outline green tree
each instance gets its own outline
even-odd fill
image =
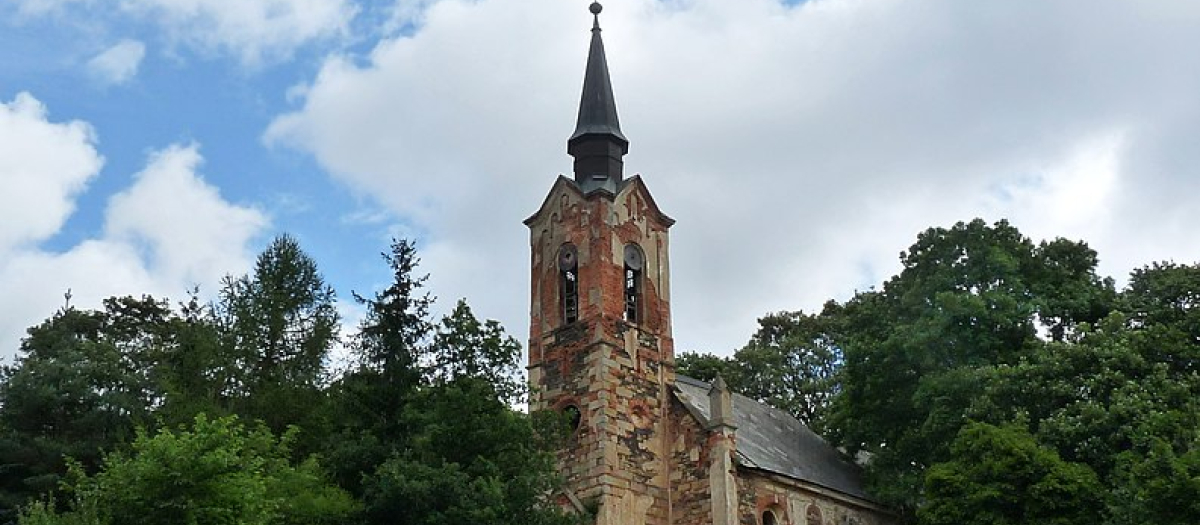
[[[1174,373],[1185,375],[1200,371],[1200,264],[1186,265],[1171,263],[1155,263],[1149,266],[1137,269],[1131,275],[1128,287],[1122,294],[1123,309],[1129,317],[1132,325],[1139,329],[1138,347],[1156,361],[1166,363]]]
[[[407,446],[412,430],[404,422],[402,416],[409,398],[425,380],[421,362],[427,353],[428,341],[433,329],[429,312],[433,299],[423,289],[427,276],[414,274],[420,261],[413,242],[405,240],[393,240],[389,252],[382,255],[394,277],[389,285],[369,298],[355,293],[356,300],[366,308],[366,314],[350,347],[358,362],[331,386],[331,412],[337,431],[327,442],[326,455],[336,483],[360,497],[363,492],[362,479],[384,461],[395,451]]]
[[[253,274],[237,278],[226,278],[217,307],[227,345],[237,357],[237,368],[243,372],[233,383],[235,395],[232,400],[238,413],[264,421],[274,432],[281,432],[289,425],[299,423],[311,431],[321,424],[313,419],[323,398],[324,363],[332,347],[338,340],[339,316],[335,307],[335,292],[324,281],[317,268],[316,262],[303,251],[295,239],[287,235],[280,235],[258,256]]]
[[[725,358],[709,353],[684,352],[676,357],[676,371],[678,375],[685,376],[711,383],[719,376],[723,378],[734,392],[741,392],[740,366],[731,358]]]
[[[191,422],[198,413],[213,416],[230,414],[230,401],[238,396],[238,382],[242,372],[239,367],[242,362],[230,347],[224,344],[220,323],[209,304],[201,302],[197,290],[192,290],[188,301],[181,304],[179,313],[169,319],[167,328],[169,343],[157,348],[154,354],[153,380],[164,395],[161,404],[155,411],[156,417],[169,427]]]
[[[127,297],[104,300],[104,311],[84,311],[66,307],[38,326],[28,329],[28,336],[22,342],[17,362],[0,370],[0,509],[2,521],[11,518],[13,509],[31,497],[53,490],[66,472],[66,457],[74,457],[85,469],[95,469],[102,453],[133,438],[135,427],[152,423],[152,409],[162,400],[162,392],[153,381],[153,349],[166,343],[170,312],[165,302],[146,297],[139,299]]]
[[[1085,465],[1063,461],[1054,450],[1038,444],[1033,436],[1017,425],[999,427],[982,423],[967,423],[951,445],[949,460],[930,467],[925,483],[926,499],[918,514],[923,525],[1020,525],[1032,523],[1051,525],[1093,525],[1099,523],[1103,506],[1102,488],[1096,475]]]
[[[533,418],[509,408],[491,382],[477,377],[462,376],[437,385],[421,389],[407,406],[405,422],[414,432],[408,447],[397,451],[367,478],[365,494],[366,513],[371,523],[434,525],[454,523],[564,525],[576,522],[573,517],[564,513],[554,500],[559,481],[555,471],[555,458],[551,451],[554,437],[538,431]]]
[[[844,321],[840,342],[845,361],[840,377],[842,391],[835,403],[831,427],[837,440],[852,452],[866,450],[874,456],[868,468],[869,486],[885,501],[911,514],[920,503],[925,469],[949,457],[949,446],[967,420],[966,414],[987,383],[980,381],[981,372],[991,366],[1017,363],[1043,345],[1038,329],[1048,332],[1051,338],[1064,339],[1083,323],[1097,320],[1113,308],[1112,282],[1095,275],[1096,254],[1083,243],[1060,240],[1036,245],[1004,220],[991,226],[979,219],[947,229],[933,228],[919,235],[916,243],[900,257],[904,269],[879,289],[860,293],[843,305]]]
[[[835,340],[835,332],[840,321],[840,309],[832,302],[821,315],[812,315],[801,312],[782,312],[770,314],[759,319],[759,328],[746,345],[727,358],[706,354],[684,353],[677,359],[676,369],[679,374],[710,382],[721,376],[733,391],[788,412],[818,433],[824,432],[825,417],[838,390],[837,372],[841,361],[841,352]]]
[[[191,428],[165,429],[154,435],[140,432],[129,453],[112,453],[106,456],[98,473],[89,475],[76,465],[65,487],[70,499],[68,509],[60,513],[47,504],[31,506],[20,518],[22,525],[162,523],[215,524],[233,523],[259,525],[278,524],[312,525],[342,522],[356,511],[356,504],[347,494],[325,482],[315,461],[310,460],[294,466],[290,461],[293,433],[277,439],[266,429],[247,429],[233,417],[211,420],[199,415]]]
[[[479,321],[465,301],[460,299],[454,310],[443,318],[437,327],[429,350],[432,360],[430,373],[435,380],[441,382],[452,382],[461,378],[476,378],[484,380],[492,384],[500,398],[511,405],[523,401],[527,388],[518,362],[521,357],[521,345],[515,338],[506,334],[502,326],[495,320]]]

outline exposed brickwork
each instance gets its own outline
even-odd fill
[[[658,210],[640,178],[634,178],[617,196],[601,191],[584,196],[573,182],[560,177],[542,207],[526,224],[531,228],[531,316],[529,354],[530,379],[535,389],[531,408],[560,410],[569,405],[580,409],[580,426],[558,458],[571,494],[561,498],[562,504],[598,508],[597,525],[710,525],[725,518],[714,518],[714,506],[736,510],[736,525],[760,525],[763,511],[772,510],[779,525],[810,525],[808,516],[820,516],[821,525],[887,525],[888,517],[877,507],[816,487],[716,460],[730,458],[737,445],[737,433],[731,426],[707,430],[671,392],[675,379],[669,296],[668,230],[673,222]],[[645,255],[640,309],[636,324],[625,321],[624,246],[635,242]],[[578,270],[578,319],[568,324],[564,319],[557,254],[565,242],[575,245]],[[712,493],[718,483],[736,489],[736,499],[715,500]]]
[[[709,454],[708,443],[708,433],[678,400],[672,400],[670,414],[672,442],[671,453],[671,481],[674,524],[705,524],[712,523],[710,489],[708,477]]]
[[[560,178],[540,211],[526,222],[531,229],[532,267],[532,298],[529,355],[530,377],[536,389],[533,409],[558,408],[570,403],[581,409],[582,425],[560,458],[571,490],[582,501],[599,503],[600,523],[669,525],[671,509],[667,464],[669,392],[667,387],[673,380],[673,350],[669,321],[669,274],[667,270],[667,230],[672,222],[655,207],[640,179],[633,179],[618,196],[599,191],[583,196],[572,182]],[[641,305],[636,325],[625,320],[624,250],[628,243],[637,243],[646,257],[641,286]],[[561,274],[557,264],[559,249],[570,242],[577,250],[579,294],[578,321],[566,323],[562,313]]]
[[[891,523],[891,517],[874,506],[868,506],[847,498],[839,498],[834,494],[816,487],[805,487],[800,482],[784,482],[775,477],[748,470],[741,470],[739,478],[740,525],[760,525],[763,512],[769,509],[774,512],[779,525],[886,525]]]

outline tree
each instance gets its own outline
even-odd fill
[[[1128,287],[1122,294],[1123,306],[1132,324],[1140,330],[1138,346],[1152,355],[1153,359],[1165,363],[1177,374],[1187,374],[1200,372],[1200,264],[1190,265],[1181,265],[1173,263],[1156,263],[1133,271]]]
[[[1051,339],[1064,339],[1084,323],[1104,317],[1113,306],[1112,282],[1095,276],[1096,254],[1083,243],[1060,240],[1036,245],[1003,220],[993,225],[977,220],[947,229],[933,228],[925,231],[901,258],[903,270],[877,290],[861,292],[843,306],[845,319],[840,342],[846,360],[841,375],[842,394],[836,399],[832,426],[835,438],[851,452],[866,450],[874,456],[868,468],[869,486],[885,501],[910,513],[920,505],[925,469],[950,457],[950,445],[968,419],[966,414],[985,386],[979,375],[990,366],[1016,364],[1043,345],[1038,328],[1049,332]]]
[[[424,348],[433,327],[429,317],[429,309],[433,302],[432,296],[421,291],[429,276],[414,274],[420,262],[414,242],[393,239],[389,252],[381,254],[394,275],[390,285],[370,299],[355,293],[355,300],[365,306],[367,311],[355,341],[354,349],[363,368],[385,372],[395,379],[415,382]]]
[[[381,254],[392,272],[393,280],[387,287],[370,298],[355,293],[356,300],[366,308],[366,314],[350,347],[357,359],[356,365],[331,386],[331,414],[338,431],[329,439],[325,449],[334,478],[339,485],[361,497],[364,490],[362,479],[394,453],[407,445],[413,430],[406,425],[402,416],[409,399],[426,380],[421,362],[428,352],[429,338],[433,328],[428,314],[433,298],[422,290],[428,275],[415,275],[419,261],[414,243],[406,240],[393,240],[389,252]]]
[[[154,354],[153,379],[164,398],[154,414],[168,427],[191,422],[198,413],[211,416],[231,414],[231,400],[239,396],[238,382],[243,373],[239,366],[242,362],[233,349],[223,343],[221,326],[211,306],[200,301],[197,290],[193,289],[187,302],[181,304],[179,313],[168,319],[169,344],[161,345]]]
[[[430,350],[432,361],[430,373],[435,380],[441,382],[451,382],[463,378],[475,378],[484,380],[492,384],[500,398],[510,404],[521,402],[527,389],[518,362],[521,356],[521,346],[514,337],[507,335],[498,321],[490,320],[480,323],[464,300],[460,299],[453,311],[442,319],[433,338]]]
[[[234,383],[236,395],[233,400],[237,412],[264,421],[274,432],[282,432],[289,424],[302,423],[310,429],[319,423],[311,419],[320,403],[325,359],[338,338],[339,316],[335,307],[335,293],[324,281],[314,260],[303,252],[295,238],[281,234],[258,256],[253,274],[237,278],[226,278],[217,308],[226,345],[236,354],[238,368],[243,372]]]
[[[721,376],[733,391],[788,412],[818,433],[824,432],[826,414],[838,389],[836,374],[841,362],[841,349],[836,345],[834,332],[840,320],[840,310],[832,302],[821,315],[811,315],[800,312],[782,312],[770,314],[759,319],[759,329],[745,346],[730,357],[723,358],[710,354],[682,354],[675,364],[679,374],[710,382]]]
[[[1085,465],[1063,461],[1054,450],[1042,446],[1020,426],[1010,425],[1001,427],[974,422],[964,426],[953,443],[949,460],[932,466],[926,478],[926,500],[918,514],[923,525],[1018,525],[1030,523],[1053,525],[1092,525],[1100,522],[1103,505],[1102,488],[1095,474]]]
[[[66,457],[72,457],[85,469],[95,469],[102,453],[133,438],[135,427],[152,423],[152,410],[162,400],[162,390],[153,382],[153,350],[167,343],[170,311],[165,302],[149,298],[109,298],[101,311],[61,310],[40,325],[29,329],[16,364],[0,370],[0,509],[4,509],[0,519],[9,519],[13,508],[56,487],[66,472]]]
[[[676,357],[676,371],[678,375],[685,376],[711,383],[718,377],[722,377],[734,392],[742,392],[742,383],[740,375],[740,366],[731,358],[725,358],[709,353],[685,352]]]
[[[290,461],[293,433],[277,439],[264,428],[248,429],[234,417],[211,420],[199,415],[191,428],[165,429],[154,435],[140,432],[129,453],[110,453],[104,459],[101,471],[89,476],[79,466],[73,467],[72,476],[65,486],[70,497],[67,511],[59,513],[48,504],[34,505],[21,515],[22,525],[161,523],[213,524],[236,523],[251,525],[313,525],[340,522],[355,512],[356,504],[347,494],[323,481],[319,467],[312,459],[294,466]]]
[[[552,436],[538,430],[530,416],[516,412],[506,404],[490,382],[477,377],[463,376],[421,390],[406,408],[405,423],[415,430],[408,447],[395,453],[367,477],[365,495],[366,514],[371,524],[438,525],[446,523],[564,525],[575,523],[574,518],[564,513],[552,498],[559,483],[551,450]]]

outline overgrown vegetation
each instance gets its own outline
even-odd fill
[[[227,278],[214,305],[194,298],[176,308],[156,298],[112,298],[97,312],[66,308],[27,332],[16,364],[2,368],[0,391],[0,522],[45,525],[154,523],[241,524],[565,524],[574,522],[552,500],[557,484],[552,457],[559,421],[532,417],[511,408],[525,394],[519,366],[520,345],[493,321],[479,321],[464,301],[442,320],[432,319],[413,243],[397,240],[383,256],[393,275],[392,284],[370,297],[355,296],[368,312],[355,336],[341,340],[334,292],[295,240],[282,235],[261,254],[251,275]],[[354,364],[349,370],[330,370],[330,354],[340,341],[352,354]]]
[[[721,373],[734,389],[793,413],[853,456],[868,453],[867,476],[872,494],[901,511],[903,520],[933,525],[1050,523],[1151,524],[1200,523],[1200,377],[1200,265],[1154,263],[1133,272],[1125,289],[1117,291],[1112,280],[1095,274],[1099,255],[1083,243],[1061,239],[1035,244],[1009,224],[978,221],[924,231],[901,259],[903,270],[876,289],[859,293],[844,303],[829,302],[819,314],[787,312],[765,316],[747,346],[725,359],[709,354],[685,354],[679,358],[678,372],[707,380]]]
[[[100,310],[63,309],[27,332],[17,362],[0,370],[0,522],[30,525],[149,523],[348,524],[565,524],[577,521],[556,506],[553,452],[561,423],[547,414],[527,415],[511,408],[526,396],[520,368],[520,345],[493,321],[480,321],[463,301],[442,319],[433,319],[414,244],[396,240],[383,257],[393,277],[387,288],[355,297],[367,314],[353,337],[341,337],[334,293],[296,241],[284,235],[264,250],[251,274],[227,279],[212,305],[191,297],[180,305],[149,297],[109,298]],[[902,271],[879,286],[815,313],[783,312],[765,316],[747,345],[728,357],[690,353],[679,356],[678,371],[704,380],[722,375],[735,390],[789,411],[854,457],[865,457],[870,491],[912,524],[1200,524],[1200,265],[1155,262],[1133,272],[1123,290],[1095,272],[1099,255],[1084,243],[1059,239],[1035,244],[1009,224],[978,221],[924,231],[901,257]],[[353,365],[336,373],[329,368],[330,353],[341,344]]]

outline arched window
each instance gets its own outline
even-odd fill
[[[814,503],[809,505],[806,512],[806,521],[807,525],[822,525],[823,521],[821,509]]]
[[[625,246],[624,253],[624,285],[625,307],[624,317],[627,322],[636,324],[642,321],[642,282],[645,263],[645,256],[638,244],[630,243]]]
[[[568,324],[576,322],[579,316],[578,299],[579,284],[578,279],[578,265],[576,248],[573,244],[567,243],[560,248],[558,259],[558,266],[560,277],[560,301],[563,324]]]
[[[777,520],[773,511],[768,509],[763,512],[761,521],[762,525],[776,525],[778,524]]]

